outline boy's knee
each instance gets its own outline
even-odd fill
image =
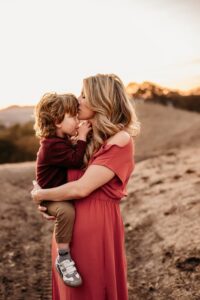
[[[65,219],[67,220],[74,221],[75,217],[75,210],[73,206],[64,205],[57,207],[57,218],[65,220]]]

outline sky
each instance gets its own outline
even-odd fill
[[[59,93],[70,92],[78,96],[82,87],[82,78],[99,73],[115,73],[122,79],[125,85],[131,82],[151,81],[166,87],[185,90],[200,86],[200,20],[199,16],[200,6],[200,0],[83,0],[0,0],[0,109],[14,104],[21,105],[35,105],[44,93],[54,91]]]

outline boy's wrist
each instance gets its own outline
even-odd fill
[[[86,140],[86,136],[84,136],[78,135],[77,140],[87,141]]]

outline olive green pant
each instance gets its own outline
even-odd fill
[[[71,201],[43,201],[41,205],[47,207],[47,213],[52,216],[56,217],[54,230],[55,232],[55,238],[57,243],[70,243],[72,235],[73,228],[75,217],[75,211],[73,203],[73,201],[69,200]]]

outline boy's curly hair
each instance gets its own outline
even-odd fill
[[[78,101],[76,97],[72,94],[63,94],[51,93],[47,93],[43,95],[43,96],[37,105],[36,105],[34,113],[35,117],[35,121],[34,128],[36,132],[36,136],[40,137],[46,137],[55,136],[56,132],[56,125],[62,122],[66,113],[69,113],[70,116],[75,116],[78,112]]]

